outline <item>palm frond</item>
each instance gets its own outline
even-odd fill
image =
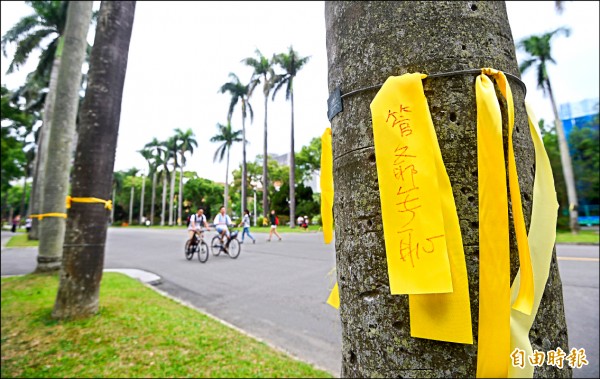
[[[43,39],[54,33],[52,30],[46,29],[40,29],[27,36],[17,44],[17,48],[13,57],[13,59],[8,68],[7,73],[12,73],[16,69],[26,62],[28,58],[32,51],[36,48],[40,48],[40,44]]]
[[[22,18],[11,28],[2,36],[1,42],[2,52],[5,57],[7,57],[6,48],[9,43],[17,43],[24,38],[24,35],[28,34],[28,32],[34,28],[39,25],[39,17],[34,14]]]

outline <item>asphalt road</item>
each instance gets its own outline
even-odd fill
[[[341,362],[341,330],[338,312],[325,303],[334,279],[328,274],[335,264],[333,245],[323,245],[321,234],[285,234],[283,241],[265,242],[266,234],[255,234],[257,244],[244,244],[239,259],[233,260],[224,255],[210,256],[207,263],[201,264],[196,257],[191,261],[186,261],[183,251],[185,231],[111,228],[108,234],[105,268],[135,268],[149,271],[162,277],[164,281],[156,287],[205,311],[306,361],[339,375]],[[563,286],[570,347],[585,348],[589,366],[573,371],[574,377],[599,377],[598,363],[599,295],[598,246],[558,245],[559,267]],[[1,275],[28,274],[35,269],[36,248],[10,249],[2,248]],[[2,232],[3,245],[10,233]]]

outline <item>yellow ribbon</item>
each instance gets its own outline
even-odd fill
[[[326,128],[326,129],[321,138],[321,171],[320,175],[321,197],[321,216],[323,227],[324,240],[327,245],[332,241],[333,235],[333,212],[332,210],[334,197],[333,178],[332,138],[331,128]]]
[[[502,135],[502,125],[501,114],[493,83],[487,76],[482,74],[477,77],[476,82],[478,175],[479,210],[479,322],[477,368],[477,377],[506,377],[508,372],[510,339],[510,272],[508,218],[508,204]]]
[[[110,210],[112,209],[112,201],[110,200],[105,200],[93,197],[76,197],[66,196],[66,208],[69,209],[71,208],[71,203],[73,202],[88,203],[102,203],[105,205],[105,209]]]
[[[512,208],[513,220],[516,236],[519,256],[520,268],[522,275],[521,285],[518,296],[513,304],[513,308],[526,314],[530,314],[533,306],[534,292],[534,283],[530,252],[522,208],[521,195],[520,191],[513,145],[514,111],[512,92],[504,73],[490,68],[485,68],[481,71],[487,75],[494,77],[500,90],[507,102],[508,124],[508,167],[509,185]]]
[[[446,173],[421,80],[427,75],[415,73],[388,78],[371,103],[375,149],[390,288],[391,294],[409,294],[411,335],[415,337],[462,343],[472,343],[471,315],[466,267],[459,224],[449,179]]]
[[[41,220],[48,217],[52,217],[67,218],[67,215],[64,213],[47,213],[43,214],[33,214],[29,216],[32,218],[36,218],[39,220]]]
[[[528,238],[530,248],[535,286],[533,308],[531,314],[526,314],[516,311],[513,306],[510,316],[510,352],[514,351],[517,347],[525,351],[525,356],[529,356],[533,353],[529,337],[529,333],[536,316],[549,274],[551,259],[555,241],[558,204],[555,190],[553,177],[549,159],[546,153],[537,125],[537,121],[533,112],[526,102],[529,126],[535,150],[535,165],[536,169],[533,190],[532,214]],[[508,377],[514,378],[533,377],[534,368],[526,358],[525,366],[522,368],[509,365]],[[511,290],[511,298],[515,299],[520,291],[522,280],[522,266],[515,278]]]

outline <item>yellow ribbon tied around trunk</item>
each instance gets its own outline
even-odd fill
[[[371,103],[375,151],[390,288],[391,294],[409,294],[411,336],[415,337],[469,344],[473,343],[467,274],[459,223],[449,178],[446,172],[422,84],[425,74],[416,73],[388,78]]]

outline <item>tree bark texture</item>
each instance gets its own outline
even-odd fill
[[[110,196],[120,116],[122,95],[135,8],[135,1],[107,2],[103,1],[100,9],[94,44],[90,58],[89,81],[81,112],[81,120],[72,181],[72,193],[74,197],[96,197],[107,200]],[[103,204],[73,203],[68,215],[64,247],[64,255],[57,298],[52,315],[59,319],[85,317],[96,313],[98,309],[100,284],[103,270],[108,217],[110,213]]]
[[[56,56],[54,59],[50,77],[49,90],[44,105],[43,123],[37,147],[35,168],[32,186],[32,214],[41,214],[42,205],[45,165],[47,158],[49,131],[51,127],[52,112],[56,93],[56,88],[58,77],[58,73],[60,69],[60,57]],[[33,218],[31,230],[29,234],[29,239],[35,240],[39,240],[39,222],[37,218]]]
[[[341,303],[340,312],[342,327],[342,377],[474,377],[476,372],[479,304],[478,190],[475,82],[475,74],[426,79],[422,82],[447,171],[451,182],[460,224],[468,273],[474,341],[473,345],[450,343],[410,337],[408,295],[390,295],[370,108],[370,103],[378,90],[369,90],[344,98],[343,111],[332,119],[333,168],[335,195],[334,207],[337,273]],[[328,87],[331,94],[338,85],[343,93],[382,83],[389,77],[416,72],[429,74],[459,70],[490,67],[519,76],[513,41],[504,2],[441,1],[437,2],[325,2],[328,62]],[[554,250],[549,277],[537,317],[530,334],[533,348],[544,351],[558,347],[568,350],[561,282]],[[514,144],[526,226],[528,230],[531,217],[535,157],[524,105],[524,91],[513,81],[509,80],[514,94],[515,116]],[[570,377],[571,370],[544,365],[536,369],[535,375],[542,377]],[[510,232],[511,284],[518,269],[518,257],[514,230],[511,221]],[[502,102],[504,146],[505,152],[507,147],[506,107],[503,98],[499,96]]]
[[[555,123],[559,145],[560,156],[562,169],[566,184],[569,207],[569,222],[572,233],[578,233],[580,229],[578,219],[578,201],[572,164],[567,139],[564,130],[563,124],[560,118],[554,97],[553,91],[549,79],[546,79],[546,85],[552,106],[553,111],[555,118]]]
[[[79,92],[82,74],[82,65],[85,58],[87,43],[86,39],[92,15],[92,1],[77,1],[69,4],[65,32],[64,48],[62,52],[60,68],[57,81],[56,98],[54,102],[45,168],[41,213],[66,213],[65,198],[68,194],[69,178],[72,155],[72,143],[74,134],[79,101]],[[49,217],[41,220],[38,262],[36,272],[59,270],[66,223],[65,218],[55,217]]]

